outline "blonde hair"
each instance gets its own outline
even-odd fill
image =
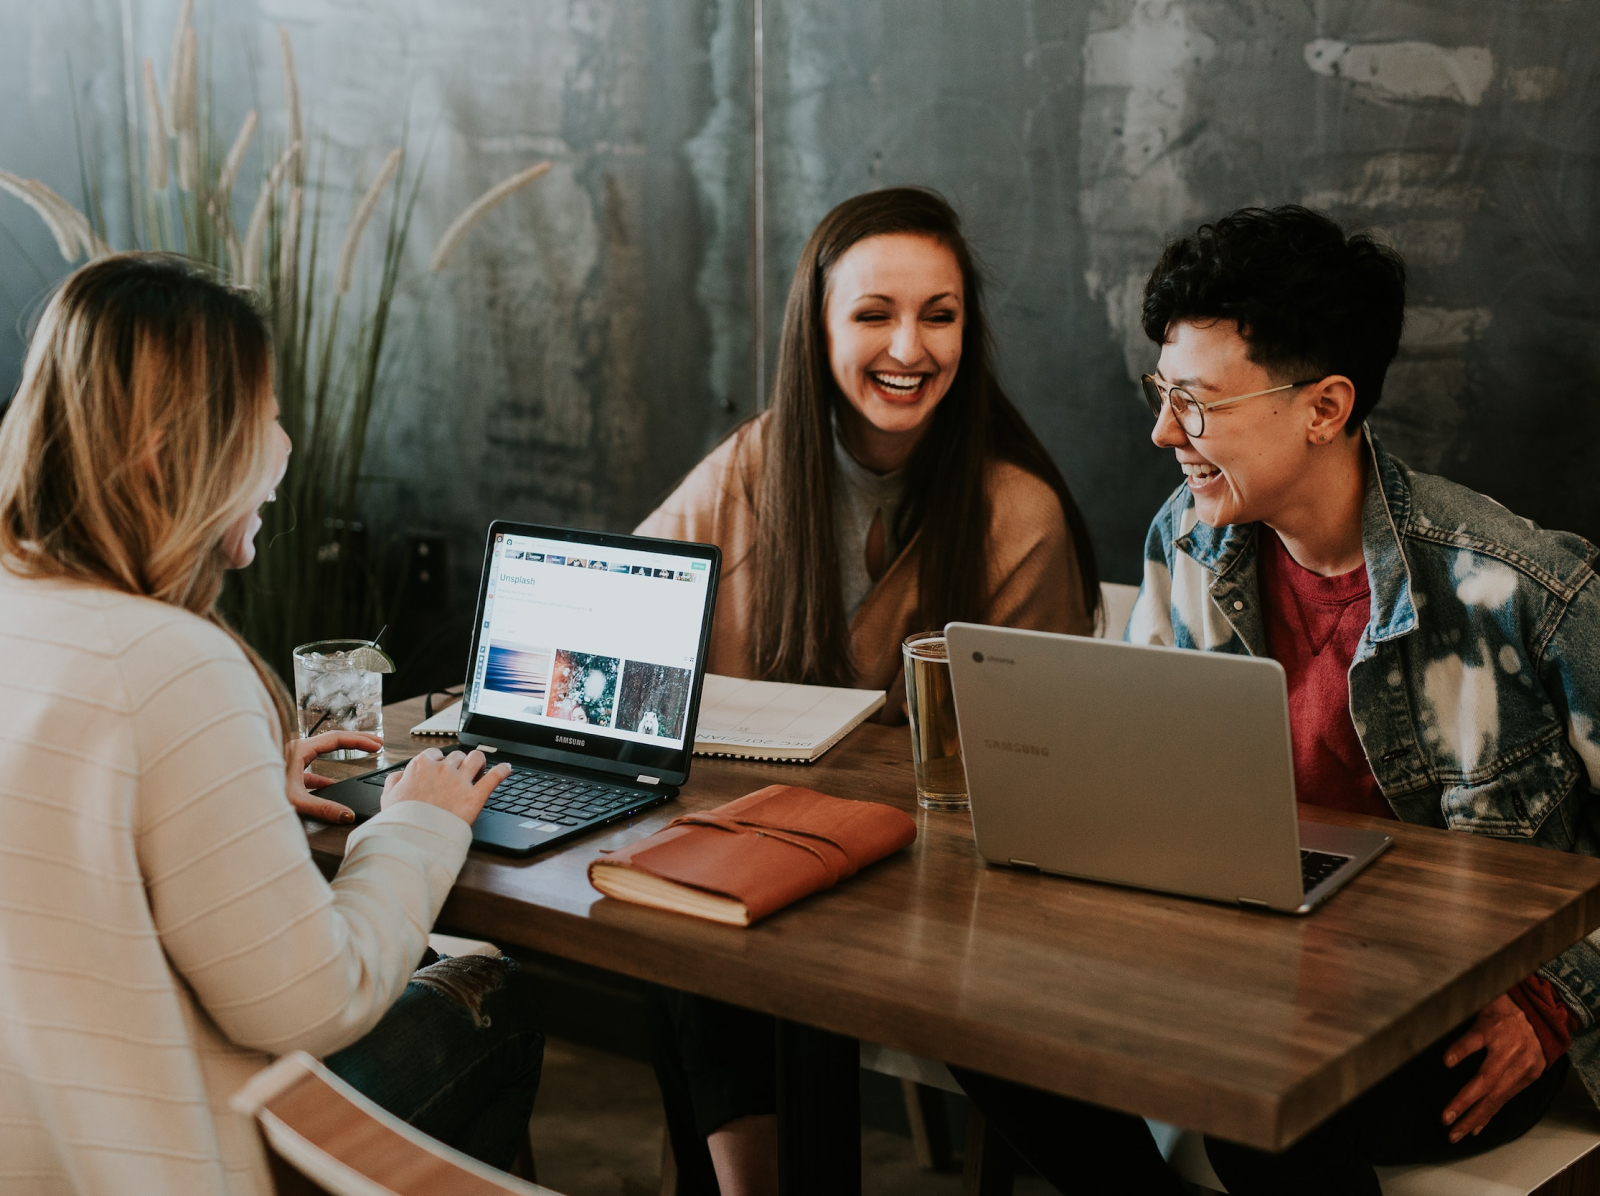
[[[265,322],[244,292],[219,284],[194,263],[161,254],[121,254],[97,260],[70,275],[47,304],[30,344],[19,389],[0,428],[0,560],[16,575],[74,579],[180,606],[215,624],[238,642],[272,697],[286,741],[294,724],[293,706],[280,679],[221,618],[216,608],[228,562],[223,537],[250,511],[271,479],[271,343]]]

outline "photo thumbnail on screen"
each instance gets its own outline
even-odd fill
[[[486,689],[531,699],[526,713],[542,714],[547,695],[551,673],[553,654],[550,649],[533,648],[523,645],[491,639],[483,682]]]
[[[561,650],[555,654],[547,717],[606,727],[611,725],[616,702],[621,662],[619,658]]]
[[[676,740],[682,738],[693,676],[689,670],[630,660],[624,665],[616,727],[641,734]]]

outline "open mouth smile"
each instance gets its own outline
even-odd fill
[[[870,371],[867,375],[882,396],[891,401],[904,401],[917,398],[922,392],[930,376],[922,373],[902,373]]]
[[[1186,483],[1192,491],[1203,490],[1221,477],[1221,471],[1214,465],[1204,462],[1193,463],[1181,462],[1182,469],[1186,477]]]

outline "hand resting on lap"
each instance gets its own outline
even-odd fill
[[[1509,1100],[1543,1074],[1546,1063],[1543,1047],[1526,1016],[1510,997],[1502,994],[1480,1012],[1469,1031],[1446,1050],[1445,1065],[1453,1068],[1475,1052],[1486,1049],[1486,1057],[1473,1079],[1464,1086],[1442,1113],[1444,1123],[1451,1127],[1450,1140],[1455,1143],[1470,1134],[1477,1135]]]

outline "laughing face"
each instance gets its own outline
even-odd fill
[[[964,322],[964,290],[961,269],[954,254],[939,241],[920,235],[892,234],[863,239],[841,256],[829,273],[825,312],[831,369],[847,408],[840,413],[848,445],[870,467],[869,455],[893,466],[893,458],[909,452],[931,421],[938,404],[947,393],[960,363]]]
[[[272,463],[270,484],[254,497],[254,504],[249,512],[224,534],[222,549],[228,568],[243,569],[252,563],[256,555],[255,538],[263,526],[259,508],[273,499],[276,487],[283,480],[291,448],[290,439],[281,426],[277,404],[273,402],[270,412],[271,424],[268,434],[270,438]]]
[[[1174,449],[1201,521],[1213,527],[1261,521],[1277,526],[1286,506],[1296,504],[1308,466],[1308,450],[1330,431],[1319,419],[1311,387],[1248,398],[1206,413],[1202,436],[1189,437],[1165,403],[1151,437],[1156,445]],[[1249,359],[1247,343],[1232,320],[1184,321],[1172,326],[1161,352],[1157,375],[1163,387],[1179,385],[1202,404],[1260,391],[1289,382]]]

